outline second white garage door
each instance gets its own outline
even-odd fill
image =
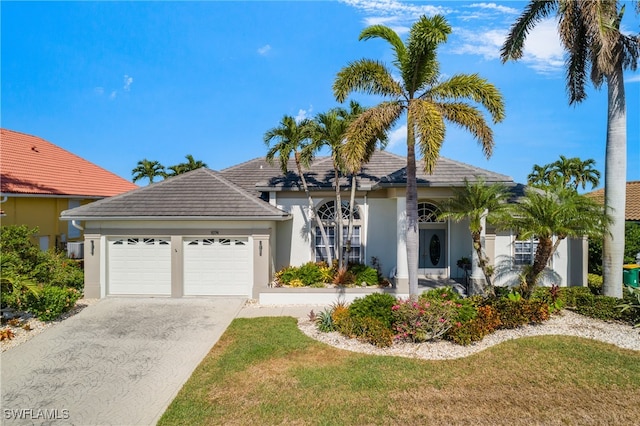
[[[252,279],[251,252],[248,237],[229,238],[196,238],[184,239],[184,296],[207,295],[232,295],[251,296],[250,291]]]

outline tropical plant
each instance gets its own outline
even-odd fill
[[[206,168],[207,164],[200,160],[196,160],[191,154],[187,154],[185,157],[187,161],[182,163],[167,167],[167,170],[171,173],[165,173],[165,177],[170,177],[182,174],[201,168]]]
[[[626,102],[623,73],[625,69],[636,70],[640,48],[640,41],[637,37],[624,35],[620,30],[620,24],[626,7],[615,0],[584,1],[580,0],[559,0],[539,1],[531,0],[513,25],[501,50],[501,57],[503,61],[520,59],[523,55],[524,43],[530,31],[541,21],[551,16],[554,11],[558,14],[558,31],[563,48],[567,54],[566,65],[566,80],[570,104],[579,103],[587,97],[585,89],[588,73],[595,88],[599,89],[606,80],[608,91],[608,112],[606,146],[605,183],[605,209],[612,219],[604,239],[603,273],[604,277],[603,294],[618,298],[622,296],[622,270],[624,245],[627,151],[626,116]]]
[[[411,27],[406,45],[395,31],[383,25],[374,25],[364,29],[360,35],[360,41],[379,37],[391,45],[394,55],[393,63],[400,77],[398,82],[390,68],[375,60],[363,59],[352,62],[339,71],[333,86],[334,95],[339,102],[344,102],[351,92],[357,91],[389,98],[359,115],[347,130],[347,142],[345,148],[345,164],[352,173],[360,167],[378,136],[390,130],[403,114],[407,113],[407,181],[406,198],[407,232],[406,239],[410,296],[415,299],[418,293],[418,220],[416,162],[416,142],[423,159],[425,173],[432,173],[445,137],[445,121],[457,124],[471,132],[480,143],[486,156],[491,154],[494,142],[492,132],[477,106],[463,102],[470,99],[486,108],[496,124],[504,118],[504,106],[502,96],[494,86],[476,74],[457,74],[445,80],[440,74],[436,53],[437,46],[445,42],[452,29],[443,17],[438,15],[430,18],[423,16]]]
[[[560,159],[550,164],[542,166],[534,165],[532,173],[528,175],[528,184],[534,186],[544,188],[552,186],[562,186],[568,188],[572,188],[577,191],[580,185],[584,190],[587,184],[591,184],[592,188],[598,187],[600,176],[600,172],[594,168],[595,164],[595,160],[591,159],[583,160],[577,157],[570,158],[560,155]]]
[[[525,240],[535,237],[538,241],[533,264],[524,270],[524,278],[521,284],[521,291],[526,298],[530,297],[541,274],[562,241],[568,237],[603,236],[611,219],[596,202],[570,189],[564,188],[557,188],[553,191],[544,191],[534,188],[526,188],[524,196],[515,203],[509,206],[511,216],[504,216],[499,226],[513,229],[518,232],[519,238]]]
[[[313,156],[313,150],[304,149],[311,139],[313,126],[310,120],[304,119],[299,123],[291,116],[285,115],[278,126],[267,131],[264,136],[264,141],[266,145],[270,147],[266,156],[266,161],[270,164],[274,163],[276,154],[279,158],[281,172],[286,175],[290,173],[288,166],[289,158],[293,155],[297,171],[305,193],[307,197],[310,212],[315,219],[320,232],[325,249],[328,264],[332,265],[332,256],[328,237],[321,219],[317,214],[313,200],[305,177],[302,168],[308,167],[312,160]]]
[[[148,179],[149,183],[153,183],[154,179],[157,177],[165,177],[165,170],[164,166],[157,161],[153,161],[145,159],[138,161],[137,165],[132,171],[132,180],[134,183],[142,179]]]
[[[453,188],[453,197],[440,204],[440,213],[439,218],[449,218],[457,222],[467,219],[469,223],[469,228],[477,261],[472,264],[472,268],[479,267],[484,275],[487,288],[481,292],[488,290],[489,294],[494,294],[491,278],[493,273],[493,268],[483,249],[482,234],[487,221],[491,222],[498,218],[505,209],[509,194],[506,186],[500,182],[489,185],[481,178],[477,178],[475,182],[464,181],[465,186],[460,188]]]

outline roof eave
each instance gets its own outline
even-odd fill
[[[101,221],[124,220],[137,220],[152,221],[175,220],[213,221],[249,221],[258,220],[281,221],[285,221],[291,219],[292,216],[289,214],[279,216],[61,216],[59,220],[73,221]]]

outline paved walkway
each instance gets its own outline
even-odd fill
[[[107,425],[154,425],[185,382],[241,309],[245,299],[235,298],[166,299],[162,298],[108,298],[86,308],[78,314],[36,336],[29,341],[2,354],[1,359],[2,424]]]

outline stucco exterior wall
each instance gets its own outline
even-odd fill
[[[449,224],[449,240],[450,244],[449,249],[450,257],[449,259],[451,278],[455,278],[462,279],[464,276],[464,271],[460,268],[457,267],[457,261],[463,257],[472,258],[472,253],[473,249],[472,244],[472,240],[469,229],[469,224],[468,220],[464,220],[458,223],[450,221]]]
[[[54,248],[62,242],[75,241],[83,241],[83,234],[70,226],[70,222],[59,220],[61,212],[70,208],[70,201],[80,201],[81,206],[94,200],[70,198],[28,197],[13,197],[9,195],[6,201],[0,205],[5,214],[2,220],[2,226],[17,225],[25,225],[31,229],[38,227],[35,243],[44,249]]]
[[[397,235],[396,203],[396,199],[388,199],[368,198],[368,204],[369,218],[368,216],[366,241],[367,245],[367,259],[363,259],[367,264],[371,264],[371,257],[376,257],[379,261],[382,268],[382,272],[385,277],[388,277],[392,269],[397,267],[397,251],[396,233]]]

